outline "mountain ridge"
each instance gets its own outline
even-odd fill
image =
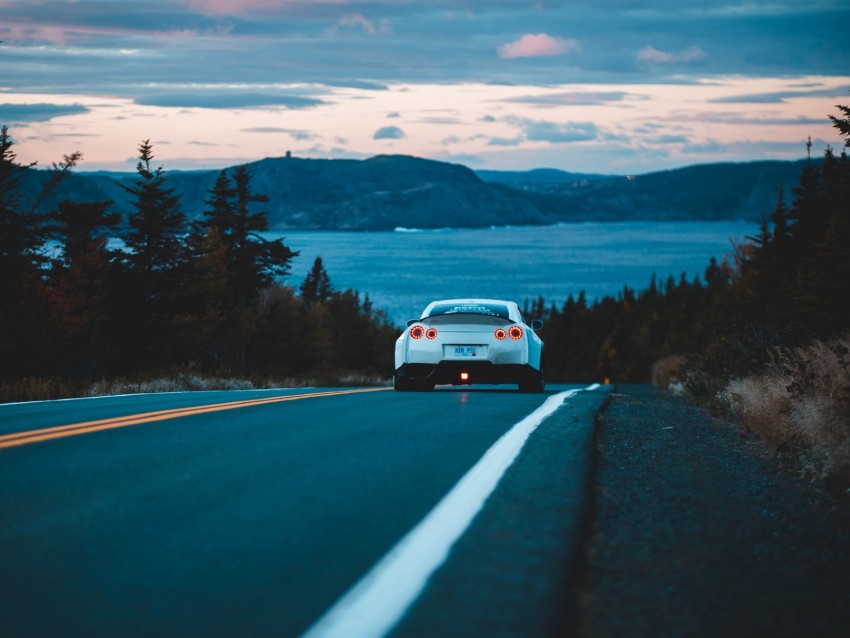
[[[777,160],[701,164],[632,176],[572,173],[555,169],[533,169],[529,171],[476,171],[463,165],[403,155],[380,155],[363,160],[346,159],[266,158],[247,163],[254,192],[270,196],[263,206],[273,230],[297,229],[370,231],[409,228],[481,227],[589,221],[742,220],[758,222],[775,208],[780,188],[788,203],[806,160],[787,161]],[[38,208],[43,211],[51,210],[63,199],[78,201],[113,201],[113,209],[125,215],[132,209],[131,196],[122,188],[137,179],[136,173],[98,171],[70,173]],[[183,171],[165,170],[166,184],[180,196],[187,216],[192,220],[202,216],[206,201],[220,169]],[[27,171],[21,187],[26,198],[34,202],[49,173],[44,170]]]

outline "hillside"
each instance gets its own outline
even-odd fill
[[[700,165],[630,177],[569,173],[552,169],[538,169],[526,172],[481,171],[477,173],[464,166],[405,156],[379,156],[364,160],[319,160],[295,158],[268,158],[249,164],[254,192],[267,194],[271,200],[265,206],[272,229],[363,230],[390,230],[398,227],[427,228],[546,224],[567,221],[658,220],[703,220],[740,219],[758,221],[775,207],[778,187],[783,186],[787,202],[792,200],[790,189],[797,181],[804,162],[770,161]],[[131,208],[130,198],[120,185],[133,182],[134,173],[80,172],[72,174],[40,205],[41,210],[53,209],[60,200],[91,201],[113,200],[115,210],[126,214]],[[168,171],[166,166],[167,182],[182,198],[185,211],[191,219],[200,216],[218,171]],[[47,177],[46,171],[31,171],[23,185],[25,197],[33,201]]]
[[[617,176],[567,181],[561,183],[529,181],[522,183],[515,182],[542,211],[563,221],[668,220],[743,220],[758,222],[775,208],[780,186],[787,204],[793,200],[792,188],[797,184],[806,160],[792,161],[765,161],[707,164],[632,176]]]

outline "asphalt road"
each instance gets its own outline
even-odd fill
[[[363,578],[390,571],[380,566],[453,495],[470,480],[479,487],[494,463],[488,450],[501,449],[504,470],[478,512],[468,495],[459,499],[471,511],[469,524],[447,540],[450,551],[425,577],[387,629],[392,636],[538,636],[562,630],[586,487],[594,418],[608,397],[608,388],[556,387],[539,396],[492,388],[442,389],[429,393],[337,389],[159,394],[0,406],[0,614],[3,636],[298,636],[313,628],[314,635],[334,635],[324,622]],[[391,580],[374,594],[387,601],[403,590]],[[561,406],[546,418],[532,417],[553,401]],[[518,446],[515,458],[502,448],[510,436]],[[418,547],[436,548],[426,532]],[[370,635],[349,624],[347,635]]]

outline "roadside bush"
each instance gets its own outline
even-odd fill
[[[850,333],[843,337],[827,341],[817,341],[805,348],[775,349],[773,360],[761,373],[730,381],[719,397],[741,420],[744,427],[760,436],[781,460],[789,463],[805,477],[824,479],[850,487]]]
[[[82,385],[70,383],[60,378],[37,378],[33,377],[12,381],[0,381],[0,403],[30,401],[67,398],[78,394],[82,389]]]
[[[670,355],[660,359],[653,364],[651,371],[651,381],[656,387],[678,393],[682,390],[683,375],[686,362],[686,358],[680,355]]]

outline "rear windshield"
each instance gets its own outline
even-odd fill
[[[428,316],[432,317],[440,315],[465,314],[476,314],[502,318],[510,321],[508,308],[506,305],[496,304],[439,304],[433,308]]]

